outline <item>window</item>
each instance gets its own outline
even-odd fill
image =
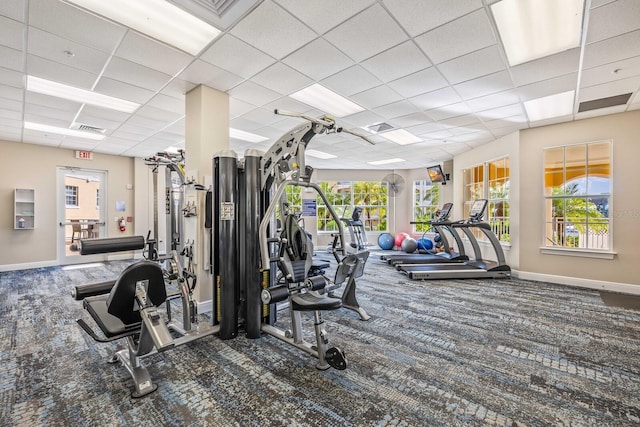
[[[78,187],[76,186],[72,186],[66,185],[65,188],[65,204],[68,206],[78,206]]]
[[[96,189],[96,209],[99,209],[100,207],[100,190],[98,189]]]
[[[468,216],[469,210],[474,201],[478,199],[488,199],[487,221],[491,226],[492,230],[501,242],[510,242],[510,224],[509,217],[510,213],[509,198],[510,174],[509,157],[505,157],[476,165],[463,171],[464,181],[464,216]],[[487,239],[480,231],[476,236],[480,239]]]
[[[428,180],[420,180],[414,182],[414,210],[413,221],[432,221],[436,216],[436,212],[440,207],[440,196],[441,184],[433,184]],[[425,232],[429,230],[430,226],[425,224],[414,224],[414,232]]]
[[[354,206],[362,206],[361,221],[368,230],[379,231],[387,231],[387,187],[378,181],[323,181],[318,184],[338,215],[342,217],[350,217]],[[337,231],[337,226],[322,198],[317,196],[317,227],[319,232],[330,232]],[[287,201],[293,210],[301,210],[301,204],[300,191],[299,187],[288,187],[286,191],[287,195]]]
[[[544,152],[545,246],[550,247],[580,248],[585,249],[607,250],[612,247],[610,227],[611,161],[611,141],[548,148]]]

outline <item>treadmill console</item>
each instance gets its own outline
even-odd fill
[[[440,212],[439,216],[435,219],[432,221],[435,223],[441,222],[448,221],[451,210],[454,204],[450,203],[445,203],[440,211]]]
[[[484,199],[479,199],[475,201],[471,207],[469,214],[468,222],[481,222],[484,215],[488,204],[488,200]]]

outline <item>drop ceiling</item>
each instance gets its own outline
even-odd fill
[[[407,160],[390,166],[399,169],[417,168],[442,161],[515,131],[530,127],[640,109],[640,2],[636,0],[587,0],[582,46],[516,66],[509,66],[490,11],[491,0],[329,0],[314,2],[295,0],[236,0],[227,4],[221,17],[210,11],[205,0],[173,0],[176,4],[196,14],[223,32],[196,56],[184,52],[59,0],[14,0],[0,2],[0,140],[84,150],[140,158],[171,147],[184,148],[185,130],[185,93],[201,84],[230,94],[230,127],[270,138],[258,144],[230,138],[230,147],[240,153],[249,147],[264,150],[300,120],[272,114],[275,107],[316,116],[324,113],[288,96],[316,82],[366,108],[362,112],[336,119],[340,127],[368,132],[360,128],[382,123],[414,133],[422,142],[401,146],[374,134],[375,147],[347,133],[315,137],[309,147],[338,157],[328,160],[309,158],[311,166],[327,169],[388,169],[390,165],[372,166],[367,163],[396,157]],[[142,104],[133,114],[118,112],[25,91],[26,74],[90,90]],[[572,90],[577,92],[573,114],[543,122],[530,122],[523,105],[525,101]],[[100,142],[24,129],[24,121],[69,128],[80,125],[104,129],[107,137]],[[631,93],[627,103],[578,113],[581,103]]]

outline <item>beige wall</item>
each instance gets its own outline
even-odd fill
[[[114,220],[115,216],[134,216],[134,190],[127,190],[127,184],[133,184],[134,174],[133,159],[124,157],[95,153],[92,161],[76,159],[73,150],[21,143],[0,141],[3,156],[3,166],[0,170],[0,206],[4,206],[0,213],[0,266],[39,265],[55,264],[57,257],[57,240],[58,225],[56,197],[57,193],[56,183],[57,167],[64,166],[108,171],[107,184],[107,232],[109,236],[132,235],[133,226],[129,223],[125,234],[119,231]],[[13,192],[15,187],[35,189],[35,230],[13,230]],[[124,200],[126,204],[126,212],[115,212],[115,200]]]
[[[523,160],[520,165],[520,222],[527,225],[520,228],[520,269],[529,272],[586,279],[590,280],[640,285],[638,266],[640,259],[640,192],[637,187],[640,180],[640,111],[629,112],[525,130],[520,133],[520,155]],[[591,142],[611,139],[613,152],[612,159],[613,184],[610,211],[612,222],[614,260],[542,254],[540,249],[543,245],[544,232],[543,177],[543,148],[570,144]]]

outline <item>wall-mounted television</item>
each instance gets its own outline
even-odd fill
[[[446,186],[446,178],[444,173],[443,172],[441,165],[435,165],[433,166],[427,167],[427,171],[430,179],[432,183],[441,183]]]

